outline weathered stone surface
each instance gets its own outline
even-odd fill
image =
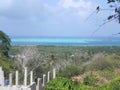
[[[0,86],[4,86],[4,70],[3,72],[2,67],[0,67]]]

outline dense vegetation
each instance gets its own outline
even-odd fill
[[[34,76],[37,77],[41,77],[43,73],[48,73],[46,72],[53,69],[51,68],[56,68],[57,70],[57,78],[53,80],[46,86],[46,90],[55,90],[52,88],[59,88],[62,90],[88,90],[86,89],[95,90],[118,90],[120,84],[119,80],[120,70],[120,47],[118,46],[12,46],[8,54],[12,57],[7,57],[3,55],[0,58],[0,66],[2,66],[6,73],[5,72],[6,77],[11,70],[14,74],[15,69],[20,69],[22,73],[24,71],[24,67],[27,66],[29,70],[27,71],[34,70]],[[21,77],[22,79],[22,74]]]
[[[92,85],[94,81],[95,84],[93,77],[94,76],[90,77],[89,76],[88,82],[89,82],[91,83],[86,83],[80,84],[70,80],[66,78],[60,77],[57,78],[53,80],[46,86],[46,90],[120,90],[120,77],[118,77],[114,79],[110,82],[110,84],[99,86],[97,87]],[[90,78],[90,82],[89,80]]]
[[[39,77],[44,73],[45,73],[55,67],[57,70],[57,77],[66,78],[66,80],[62,79],[58,81],[58,80],[54,79],[57,81],[51,81],[50,84],[47,85],[48,90],[55,90],[49,88],[56,88],[53,86],[58,86],[61,82],[64,83],[68,82],[72,88],[73,87],[77,87],[77,89],[75,90],[84,90],[88,89],[95,90],[113,90],[108,88],[119,86],[119,84],[120,66],[120,47],[118,46],[80,46],[82,47],[76,46],[13,46],[10,51],[10,54],[15,56],[16,59],[20,62],[22,61],[22,63],[18,63],[20,67],[28,66],[29,70],[33,69],[34,71],[34,75],[38,77]],[[21,59],[16,56],[20,56],[18,55],[23,56],[25,55],[26,57],[21,58]],[[116,77],[118,81],[117,85],[112,83],[116,81]],[[69,86],[67,83],[65,87],[66,88],[70,87]],[[64,88],[63,86],[64,85],[58,87]],[[71,85],[69,82],[72,82],[72,86]],[[62,89],[65,90],[67,89]],[[73,90],[75,89],[70,89]]]
[[[77,88],[76,89],[76,84],[72,81],[66,78],[59,77],[53,80],[46,86],[46,90],[76,90]]]
[[[18,64],[17,66],[18,61],[16,59],[9,56],[9,53],[11,45],[10,43],[11,41],[8,35],[2,31],[0,29],[0,67],[2,67],[5,72],[5,80],[7,78],[8,79],[9,72],[13,72],[13,74],[15,70],[18,69]]]
[[[0,67],[2,67],[5,72],[4,71],[5,77],[7,80],[10,72],[15,73],[15,70],[20,70],[18,66],[18,61],[13,58],[8,57],[4,56],[0,56]]]
[[[0,55],[3,55],[8,56],[8,54],[11,44],[10,45],[10,40],[9,36],[4,33],[4,32],[0,30]]]

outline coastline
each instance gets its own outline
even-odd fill
[[[11,41],[11,45],[14,46],[36,46],[40,45],[45,46],[43,45],[48,46],[120,46],[120,39],[118,38],[111,39],[97,38],[92,39],[94,38],[12,38]]]

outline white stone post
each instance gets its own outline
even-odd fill
[[[33,71],[31,71],[30,74],[30,83],[32,86],[33,80]]]
[[[16,73],[16,81],[15,82],[17,87],[19,83],[18,84],[19,80],[19,74],[17,70]]]
[[[48,73],[47,78],[47,83],[49,83],[50,79],[50,71],[48,71],[47,75]]]
[[[2,83],[3,81],[2,86],[4,86],[5,85],[4,80],[5,80],[4,75],[4,71],[1,73],[3,74]]]
[[[45,85],[45,79],[46,75],[44,73],[43,75],[43,88]]]
[[[38,89],[36,90],[42,90],[41,78],[38,78],[37,83]]]
[[[10,73],[9,76],[9,86],[12,86],[12,73]]]
[[[24,86],[27,86],[27,67],[25,67],[24,78]]]
[[[53,72],[53,79],[57,78],[56,77],[56,69],[54,67]]]
[[[4,70],[3,72],[2,67],[0,67],[0,85],[3,86],[4,86]]]

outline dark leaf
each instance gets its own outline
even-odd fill
[[[114,0],[108,0],[108,3],[112,3],[116,1]]]
[[[109,5],[109,7],[113,8],[114,6],[113,5]]]
[[[110,15],[107,19],[109,20],[113,18],[114,16],[115,15]]]
[[[98,5],[96,9],[97,13],[100,11],[100,7]]]
[[[119,2],[120,2],[120,0],[115,0]]]
[[[118,12],[117,8],[115,8],[115,12]]]
[[[120,24],[120,15],[118,15],[118,20]]]

